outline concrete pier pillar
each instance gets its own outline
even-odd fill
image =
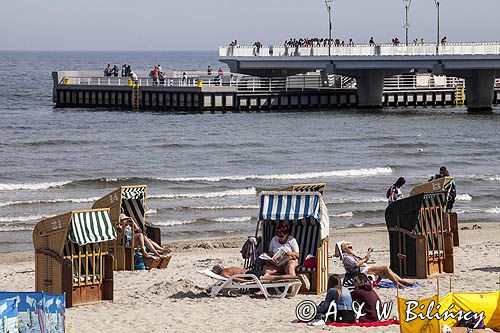
[[[466,77],[466,102],[468,110],[472,112],[477,111],[489,111],[492,109],[492,105],[494,94],[494,86],[496,74],[495,70],[472,70],[469,76]]]
[[[382,106],[382,102],[384,81],[385,74],[383,71],[373,70],[367,70],[359,72],[360,74],[356,76],[357,83],[358,99],[358,108],[377,108]]]

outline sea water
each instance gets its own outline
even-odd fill
[[[0,205],[0,252],[31,249],[32,229],[41,219],[75,209],[89,209],[95,200],[121,185],[148,184],[147,221],[161,227],[164,239],[171,239],[250,235],[254,233],[258,209],[257,190],[282,187],[295,183],[328,182],[325,198],[332,227],[361,227],[371,224],[383,224],[387,189],[401,175],[408,181],[402,191],[406,196],[413,186],[426,181],[444,165],[457,179],[457,202],[455,206],[461,222],[487,223],[500,221],[500,109],[486,115],[471,115],[462,108],[403,108],[374,111],[343,110],[220,114],[182,114],[158,112],[121,112],[102,109],[53,109],[51,72],[58,70],[102,70],[108,64],[131,64],[133,69],[146,70],[159,63],[163,68],[184,70],[218,68],[217,52],[0,52]]]

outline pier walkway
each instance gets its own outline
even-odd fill
[[[356,78],[357,84],[358,107],[380,107],[383,102],[384,79],[393,75],[410,73],[414,71],[459,77],[465,79],[467,83],[466,97],[468,110],[490,110],[494,99],[494,89],[495,79],[500,77],[500,41],[491,43],[448,43],[444,45],[429,44],[419,45],[394,45],[390,44],[322,47],[295,47],[275,46],[258,48],[249,46],[223,47],[219,49],[220,61],[226,63],[232,72],[265,77],[287,76],[314,71],[324,71],[324,75],[335,74]]]
[[[57,107],[98,107],[143,110],[186,111],[192,112],[215,111],[280,110],[297,109],[327,109],[339,107],[354,107],[358,106],[357,80],[336,74],[324,76],[322,72],[315,72],[287,77],[260,77],[228,73],[220,78],[198,71],[169,71],[165,80],[155,82],[144,72],[137,72],[139,78],[136,84],[131,86],[129,77],[104,77],[101,72],[88,72],[66,71],[53,73],[54,85],[53,100]],[[465,101],[465,80],[455,77],[437,76],[428,74],[398,75],[385,78],[382,99],[382,106],[445,106],[462,105]],[[497,80],[494,98],[494,104],[500,104],[500,80]],[[185,72],[188,78],[181,78]]]

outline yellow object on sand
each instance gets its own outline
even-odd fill
[[[400,320],[400,332],[405,333],[422,332],[439,333],[441,325],[447,325],[453,328],[459,321],[455,318],[424,320],[417,318],[407,322],[406,319],[412,318],[416,315],[421,314],[426,317],[428,307],[433,300],[435,309],[429,312],[432,317],[436,313],[435,306],[440,305],[439,312],[440,318],[444,317],[445,312],[456,314],[461,310],[464,315],[470,311],[484,316],[484,323],[486,327],[496,331],[500,331],[500,292],[484,292],[482,293],[449,293],[438,300],[437,295],[426,299],[418,300],[418,306],[424,305],[424,309],[417,308],[413,309],[411,314],[408,313],[408,301],[413,301],[408,299],[398,298],[398,312]]]

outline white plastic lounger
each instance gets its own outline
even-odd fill
[[[302,283],[299,279],[288,279],[278,280],[262,281],[252,274],[240,274],[234,275],[228,278],[216,274],[209,269],[205,269],[197,272],[203,275],[220,280],[211,286],[211,297],[213,298],[217,296],[222,289],[260,289],[267,300],[270,298],[278,298],[283,299],[287,294],[290,288],[294,286],[297,286],[291,295],[293,298],[298,292]],[[268,291],[269,287],[278,290],[277,288],[284,288],[283,292],[276,295],[271,295]],[[251,279],[251,281],[245,282],[238,282],[233,279],[237,278]]]

